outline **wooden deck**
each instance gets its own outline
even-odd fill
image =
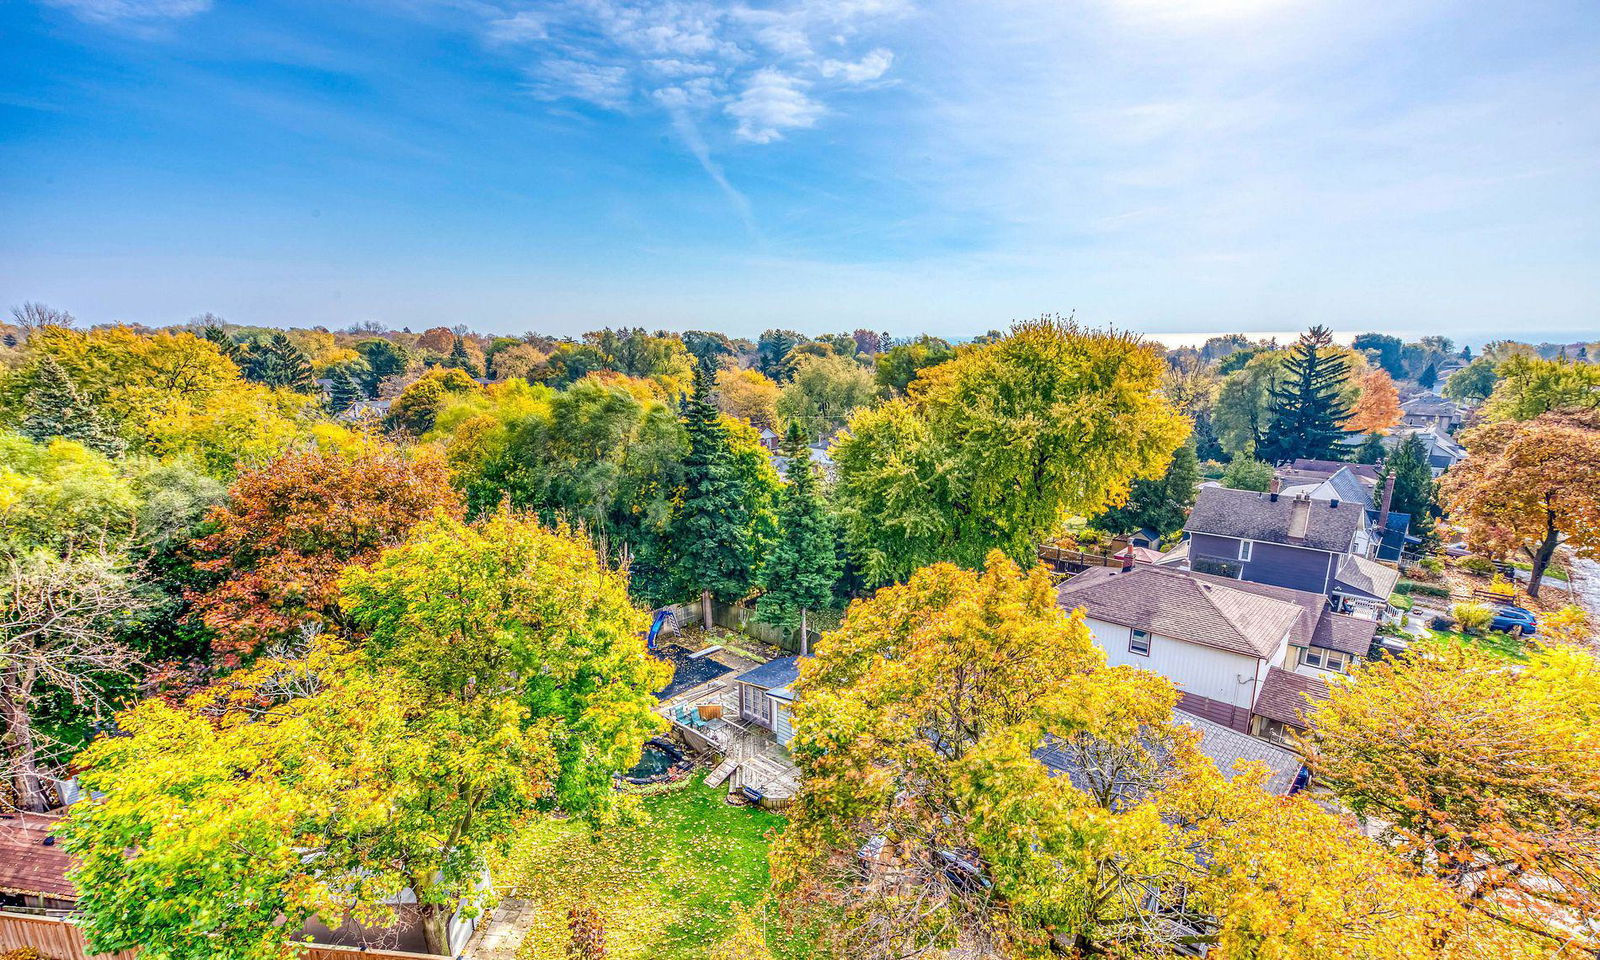
[[[727,785],[730,791],[744,787],[758,791],[767,799],[781,803],[793,798],[798,790],[799,771],[789,758],[787,750],[777,743],[770,731],[760,725],[739,720],[738,687],[729,674],[683,692],[660,705],[657,710],[673,721],[674,730],[684,742],[708,756],[713,768],[707,781],[711,786]],[[682,724],[675,719],[676,710],[685,707],[697,708],[702,705],[719,705],[723,716],[699,726]]]

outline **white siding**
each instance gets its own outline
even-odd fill
[[[790,718],[790,705],[784,701],[773,699],[773,730],[774,736],[778,743],[784,746],[788,745],[793,733]]]
[[[1151,655],[1143,656],[1130,653],[1131,628],[1086,617],[1086,622],[1097,644],[1105,653],[1109,664],[1131,666],[1153,671],[1167,677],[1188,693],[1247,709],[1252,708],[1261,677],[1265,676],[1266,662],[1254,657],[1237,654],[1160,635],[1150,636]]]

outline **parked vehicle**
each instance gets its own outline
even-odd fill
[[[1491,629],[1509,633],[1519,631],[1524,635],[1532,635],[1537,633],[1537,618],[1533,613],[1523,608],[1509,605],[1495,607],[1494,618],[1491,622]]]

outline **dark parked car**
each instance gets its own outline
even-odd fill
[[[1511,633],[1519,629],[1523,635],[1534,635],[1537,631],[1537,618],[1531,611],[1515,606],[1507,605],[1496,608],[1494,618],[1491,623],[1491,629]]]

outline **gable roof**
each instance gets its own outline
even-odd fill
[[[1273,499],[1270,494],[1219,487],[1207,487],[1200,490],[1185,529],[1189,532],[1275,543],[1339,553],[1348,552],[1364,519],[1364,507],[1359,503],[1334,507],[1328,502],[1317,502],[1284,496]]]
[[[736,677],[735,681],[769,689],[776,689],[786,687],[793,683],[798,677],[798,665],[799,657],[794,656],[779,657],[757,666]]]
[[[1318,621],[1309,645],[1345,653],[1352,656],[1364,658],[1368,655],[1378,626],[1376,621],[1327,611]]]
[[[1303,611],[1297,605],[1253,591],[1236,589],[1235,582],[1160,566],[1138,566],[1127,572],[1102,567],[1092,568],[1064,582],[1057,591],[1060,605],[1068,610],[1083,606],[1090,616],[1159,635],[1259,658],[1271,657],[1285,636],[1292,633],[1300,623]]]
[[[1307,697],[1319,701],[1327,698],[1327,685],[1318,679],[1289,672],[1276,667],[1270,667],[1252,711],[1254,714],[1299,728],[1304,729],[1308,726],[1304,716],[1311,709]]]
[[[73,860],[58,843],[46,843],[52,828],[62,819],[58,815],[19,813],[0,818],[0,893],[37,896],[74,902],[77,898],[76,890],[66,878],[67,871],[73,864]]]
[[[1352,463],[1342,461],[1307,458],[1297,458],[1288,465],[1288,470],[1301,474],[1319,474],[1327,477],[1341,470],[1347,470],[1358,478],[1376,484],[1378,469],[1375,465]]]
[[[1400,575],[1398,570],[1359,556],[1347,555],[1341,558],[1336,572],[1334,586],[1341,593],[1359,593],[1371,598],[1386,602],[1393,592]]]

